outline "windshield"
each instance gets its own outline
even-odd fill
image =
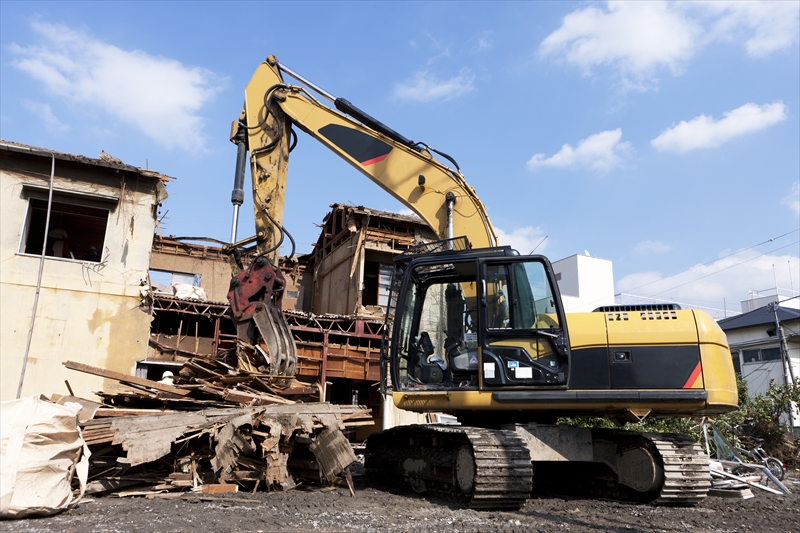
[[[537,261],[516,262],[509,265],[491,264],[487,267],[486,297],[488,314],[488,327],[494,329],[543,329],[558,328],[559,322],[554,296],[543,264]]]

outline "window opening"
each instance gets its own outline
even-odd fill
[[[30,197],[28,215],[23,232],[19,253],[41,255],[44,244],[46,257],[56,257],[100,263],[104,249],[109,210],[56,201],[52,201],[50,224],[46,242],[42,243],[47,213],[47,201]]]
[[[176,272],[151,269],[149,273],[152,289],[154,292],[173,295],[173,291],[172,287],[176,284],[185,284],[200,288],[201,284],[202,274],[197,274]]]

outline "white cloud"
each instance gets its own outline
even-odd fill
[[[475,75],[466,67],[461,69],[458,75],[446,80],[441,80],[433,74],[425,70],[417,72],[411,80],[403,83],[396,83],[393,92],[394,97],[401,100],[408,100],[421,102],[442,101],[450,100],[471,92],[474,88]]]
[[[565,16],[561,27],[552,33],[541,43],[539,51],[544,56],[556,57],[581,68],[585,74],[589,74],[592,68],[601,65],[611,66],[618,70],[627,84],[641,87],[644,78],[653,73],[656,67],[666,66],[675,74],[680,73],[682,66],[694,53],[696,40],[702,29],[673,6],[664,2],[609,2],[606,10],[592,6],[577,10]]]
[[[651,141],[651,145],[659,151],[671,151],[681,153],[696,149],[717,147],[733,138],[763,129],[786,119],[786,106],[779,101],[771,104],[759,105],[752,103],[748,103],[736,109],[722,113],[724,118],[717,120],[705,115],[701,115],[689,121],[682,121],[677,125],[664,131],[657,137]]]
[[[477,53],[482,52],[486,50],[492,49],[494,45],[491,36],[493,32],[489,31],[484,31],[479,34],[476,39],[470,50],[473,53]]]
[[[499,228],[495,227],[498,239],[500,245],[506,245],[510,246],[521,254],[527,254],[534,250],[536,254],[543,254],[547,246],[547,241],[542,242],[545,237],[544,232],[538,227],[527,226],[527,227],[518,228],[508,233]]]
[[[198,111],[217,93],[219,80],[208,70],[196,67],[188,67],[176,60],[149,55],[139,50],[124,50],[61,25],[34,23],[31,28],[41,39],[39,44],[27,46],[13,44],[8,48],[13,56],[12,65],[42,82],[50,93],[90,113],[98,112],[136,127],[153,139],[169,148],[178,147],[189,150],[201,149],[204,145],[202,133],[203,120]]]
[[[672,249],[668,244],[658,241],[647,240],[640,242],[635,246],[634,251],[640,254],[663,254],[668,252]]]
[[[70,127],[59,120],[53,112],[49,104],[48,104],[25,99],[22,102],[23,107],[30,111],[37,120],[43,122],[48,132],[58,134],[69,131]]]
[[[705,45],[719,41],[743,44],[748,54],[754,57],[761,57],[789,47],[798,41],[798,21],[800,17],[800,5],[796,2],[752,2],[730,1],[694,2],[625,2],[611,1],[604,8],[593,6],[578,9],[565,16],[561,26],[543,40],[539,48],[539,54],[579,67],[586,76],[596,67],[607,66],[615,70],[624,88],[646,89],[656,83],[656,73],[665,67],[674,75],[679,75],[696,52]]]
[[[668,278],[657,272],[642,272],[629,275],[617,281],[616,292],[644,296],[650,296],[659,299],[717,308],[721,309],[725,300],[729,309],[739,310],[739,302],[747,299],[748,291],[774,288],[777,280],[778,287],[788,289],[792,285],[797,286],[797,273],[800,259],[797,255],[783,254],[777,246],[774,252],[761,255],[755,250],[745,250],[705,265],[697,265],[688,270]],[[784,249],[797,249],[797,242],[784,247]],[[625,302],[634,302],[632,298],[626,296]]]
[[[590,136],[578,142],[577,147],[574,148],[568,144],[563,145],[559,152],[548,158],[542,153],[535,154],[527,163],[527,168],[534,171],[540,167],[587,167],[597,171],[606,172],[622,163],[624,157],[632,151],[632,145],[628,142],[620,142],[622,131],[618,129],[601,132]]]
[[[800,182],[795,182],[792,186],[788,195],[782,199],[781,203],[789,206],[789,207],[795,214],[800,215]]]
[[[798,40],[798,25],[800,21],[800,3],[788,1],[756,2],[731,1],[713,1],[704,3],[704,7],[718,19],[711,24],[709,32],[710,39],[734,40],[744,40],[744,45],[748,55],[755,57],[763,57],[790,46]]]

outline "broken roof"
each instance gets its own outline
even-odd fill
[[[76,155],[23,144],[0,139],[0,149],[23,153],[31,153],[37,155],[47,156],[52,155],[58,160],[74,162],[88,165],[132,172],[142,176],[154,178],[166,182],[177,179],[157,172],[125,164],[120,160],[102,151],[99,158],[95,159],[80,155]]]
[[[765,306],[746,313],[718,321],[718,323],[723,331],[727,331],[765,325],[774,325],[774,313]],[[778,319],[783,322],[800,319],[800,310],[778,306]]]
[[[346,210],[352,213],[366,215],[383,218],[414,223],[417,224],[426,224],[421,218],[414,214],[403,214],[384,211],[367,208],[363,206],[357,206],[335,203],[330,205],[331,210],[325,217],[325,221],[337,210]]]

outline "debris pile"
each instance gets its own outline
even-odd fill
[[[754,497],[752,488],[775,494],[791,494],[789,490],[782,482],[785,472],[784,466],[778,461],[773,458],[768,458],[764,453],[763,464],[744,462],[740,454],[747,451],[733,446],[711,422],[705,421],[702,425],[707,452],[711,458],[710,465],[712,480],[711,494],[717,496],[747,499]],[[771,482],[775,488],[769,486]]]
[[[317,389],[290,378],[270,376],[244,364],[234,366],[218,359],[195,358],[186,362],[172,384],[167,379],[160,382],[70,361],[63,364],[68,368],[118,381],[124,387],[113,394],[97,393],[103,400],[102,404],[71,396],[52,398],[59,403],[80,403],[79,423],[86,443],[91,451],[87,494],[112,493],[116,496],[152,495],[170,491],[211,493],[265,490],[289,490],[301,483],[333,483],[342,475],[353,492],[348,466],[357,459],[343,431],[373,423],[369,409],[356,405],[335,405],[317,402]],[[301,403],[296,398],[314,399],[314,403]]]

